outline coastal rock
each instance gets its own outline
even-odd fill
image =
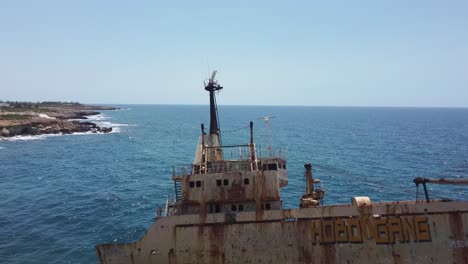
[[[5,137],[9,137],[10,135],[10,133],[8,129],[4,128],[0,131],[0,136]]]
[[[33,126],[29,126],[31,127],[28,127],[28,134],[33,135],[37,135],[38,133],[38,128]]]
[[[97,115],[101,113],[94,111],[79,111],[77,112],[73,112],[64,114],[61,116],[57,116],[58,118],[67,119],[87,119],[86,115],[87,116]]]
[[[38,133],[41,134],[48,134],[52,133],[52,128],[49,126],[45,127],[42,125],[40,125],[41,127],[38,126]]]
[[[101,130],[103,133],[108,133],[112,132],[112,127],[102,127]]]

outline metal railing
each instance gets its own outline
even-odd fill
[[[275,148],[270,146],[266,147],[260,146],[254,146],[255,156],[256,161],[252,160],[252,147],[249,145],[230,145],[232,146],[210,147],[218,151],[222,151],[223,160],[210,160],[202,164],[196,164],[188,165],[177,168],[173,167],[173,177],[177,177],[186,176],[192,174],[221,173],[249,171],[254,170],[257,165],[255,162],[262,159],[278,158],[285,159],[285,151],[281,148]]]
[[[252,155],[251,150],[251,145],[230,145],[232,146],[211,147],[222,151],[224,160],[243,160],[250,159]],[[258,158],[260,157],[265,158],[285,158],[285,152],[282,148],[278,147],[257,145],[254,145],[255,156]]]

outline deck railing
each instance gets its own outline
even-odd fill
[[[177,168],[173,167],[173,176],[175,177],[186,176],[192,174],[221,173],[248,171],[254,170],[256,167],[255,161],[252,160],[251,149],[252,149],[250,145],[232,145],[230,146],[212,147],[207,149],[216,149],[216,151],[222,151],[223,160],[212,160],[202,164],[194,164]],[[254,147],[256,160],[279,158],[284,159],[285,153],[282,148],[275,148],[270,146],[264,147],[259,145]]]

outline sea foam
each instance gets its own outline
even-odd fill
[[[44,134],[42,135],[20,135],[6,138],[2,138],[3,141],[23,141],[38,140],[42,140],[47,138],[48,137],[59,136],[63,134]]]
[[[86,120],[99,121],[109,119],[109,117],[101,113],[96,115],[84,116],[88,119]]]
[[[111,118],[107,116],[101,113],[101,114],[96,115],[86,116],[88,121],[92,122],[101,127],[112,127],[112,129],[113,129],[111,133],[119,133],[120,131],[119,127],[124,127],[129,126],[129,124],[117,123],[113,123],[105,120],[109,120]]]

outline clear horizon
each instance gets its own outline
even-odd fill
[[[460,106],[388,106],[384,105],[380,106],[372,105],[367,106],[353,105],[260,105],[248,104],[250,105],[230,104],[216,104],[221,107],[225,106],[246,107],[308,107],[339,108],[437,108],[464,109],[468,108],[463,106],[459,107]],[[203,104],[176,104],[154,103],[118,103],[114,104],[104,103],[82,103],[88,105],[112,105],[118,106],[121,105],[134,105],[139,106],[139,105],[143,106],[147,105],[149,106],[156,105],[179,106],[204,106],[209,107],[209,103]]]
[[[155,1],[141,1],[130,3],[122,1],[97,1],[86,0],[73,3],[47,0],[43,1],[3,1],[0,7],[0,100],[100,102],[104,104],[138,104],[203,105],[208,104],[203,84],[213,70],[218,70],[217,79],[224,89],[218,98],[219,105],[384,107],[436,107],[465,108],[468,104],[468,1],[362,1],[359,6],[342,0],[329,3],[267,1],[224,3],[213,1],[182,2],[178,4]]]

